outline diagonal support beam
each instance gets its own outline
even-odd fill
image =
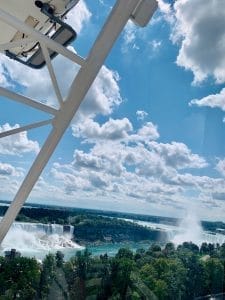
[[[53,115],[55,115],[59,112],[56,109],[39,102],[17,93],[15,93],[6,89],[2,87],[0,87],[0,96],[3,96],[9,99],[26,105],[44,112]]]
[[[68,95],[57,115],[53,121],[53,128],[24,180],[13,201],[7,211],[0,224],[0,243],[1,243],[15,219],[38,179],[41,173],[48,162],[51,156],[64,133],[67,128],[96,77],[114,43],[126,24],[140,0],[118,0],[116,4],[111,12],[109,17],[93,46],[85,63],[80,69],[72,84]]]
[[[58,100],[60,106],[62,106],[63,102],[63,100],[58,84],[53,67],[51,61],[50,56],[48,50],[44,44],[42,43],[40,43],[41,48],[46,62],[49,73],[53,86],[54,90]]]
[[[32,129],[40,127],[51,124],[52,123],[52,119],[48,120],[46,120],[39,122],[34,123],[27,125],[21,127],[15,128],[14,129],[2,132],[0,132],[0,138],[6,137],[11,135],[26,131]]]

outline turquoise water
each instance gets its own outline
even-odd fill
[[[140,242],[136,243],[132,242],[109,244],[111,243],[106,244],[96,245],[90,246],[92,245],[86,246],[90,253],[91,251],[92,256],[99,256],[103,254],[107,253],[108,256],[115,256],[119,249],[122,248],[127,248],[133,251],[135,251],[138,249],[142,248],[147,249],[151,246],[151,242],[145,241],[147,242]],[[78,249],[68,248],[64,248],[66,249],[61,249],[65,256],[65,260],[68,260],[75,255],[76,255],[77,251],[79,251]],[[40,253],[33,256],[37,257],[42,260],[47,253],[41,252],[43,253]],[[50,252],[54,254],[55,251]],[[29,257],[29,253],[27,253],[28,255]]]
[[[110,244],[93,245],[92,247],[91,245],[87,246],[87,248],[92,255],[95,256],[99,256],[103,254],[107,253],[108,256],[115,256],[119,249],[122,248],[127,248],[135,252],[138,249],[142,248],[147,249],[151,246],[151,242],[145,241],[147,242],[141,242],[137,243],[131,242]],[[36,259],[43,260],[46,255],[50,253],[54,253],[58,250],[62,251],[64,254],[64,259],[67,260],[76,255],[77,251],[82,251],[81,249],[73,248],[62,248],[60,249],[45,250],[43,248],[41,251],[39,250],[30,249],[24,250],[19,249],[21,253],[22,256],[31,257],[35,257]],[[4,252],[0,250],[0,255],[4,256]]]
[[[144,242],[137,242],[139,243],[132,242],[120,243],[110,244],[106,244],[94,246],[88,246],[87,249],[91,252],[93,256],[99,256],[99,255],[107,253],[109,256],[113,256],[117,253],[120,248],[127,248],[133,251],[135,251],[138,249],[142,248],[147,249],[151,246],[152,242],[148,241]]]

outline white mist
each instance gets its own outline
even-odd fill
[[[63,233],[63,226],[55,224],[26,223],[15,222],[12,226],[2,243],[1,248],[1,252],[4,253],[4,251],[14,248],[18,251],[25,256],[35,257],[41,260],[48,252],[55,252],[59,250],[67,254],[71,253],[72,256],[77,250],[81,250],[84,248],[77,244],[72,241],[72,231],[67,233]]]
[[[198,245],[201,244],[204,235],[203,230],[201,226],[200,221],[195,212],[195,210],[191,210],[187,211],[186,215],[182,220],[179,225],[178,231],[172,239],[172,242],[177,245],[181,244],[184,242],[192,242]]]

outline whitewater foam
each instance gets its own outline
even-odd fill
[[[215,234],[203,230],[200,221],[195,212],[197,210],[193,210],[191,211],[189,210],[186,215],[182,220],[179,225],[177,231],[168,232],[168,236],[169,240],[173,242],[175,245],[179,245],[183,243],[184,242],[191,242],[199,246],[204,242],[217,244],[215,243],[217,243],[221,244],[225,242],[225,235],[217,233]]]
[[[70,253],[73,254],[77,251],[85,248],[72,241],[73,233],[73,226],[66,226],[67,230],[65,233],[65,228],[63,225],[55,224],[30,223],[18,222],[14,222],[8,233],[2,243],[1,248],[2,253],[12,248],[16,248],[22,255],[35,257],[41,260],[48,252],[55,252],[59,250],[69,255]]]

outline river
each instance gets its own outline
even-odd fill
[[[41,260],[50,252],[54,253],[58,250],[62,251],[65,255],[66,260],[75,255],[77,251],[85,249],[71,240],[73,234],[73,227],[54,224],[28,223],[15,222],[3,242],[0,249],[0,254],[4,256],[4,251],[9,250],[12,248],[16,248],[24,256],[35,257]],[[225,240],[225,235],[217,233],[215,234],[203,231],[198,221],[191,219],[183,220],[179,227],[170,225],[129,219],[124,219],[153,229],[159,229],[167,233],[168,239],[178,245],[185,241],[191,241],[194,243],[199,245],[203,242],[219,243],[222,244]],[[136,243],[132,242],[116,243],[114,244],[110,243],[106,243],[98,245],[88,246],[88,250],[94,255],[98,255],[106,253],[110,256],[115,255],[120,248],[123,247],[129,248],[134,251],[139,248],[143,248],[145,249],[149,248],[152,242],[150,241]]]

